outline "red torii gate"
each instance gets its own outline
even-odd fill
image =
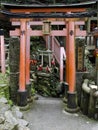
[[[43,34],[42,30],[32,30],[30,27],[30,25],[43,25],[43,22],[34,21],[30,21],[26,19],[21,19],[19,22],[16,18],[16,21],[10,20],[12,21],[12,25],[20,25],[20,29],[16,29],[15,31],[10,31],[10,36],[20,36],[20,76],[19,91],[24,91],[26,89],[25,86],[30,84],[30,36],[43,36]],[[53,36],[66,36],[66,51],[67,57],[66,62],[67,70],[66,68],[67,75],[66,80],[69,85],[69,93],[71,93],[75,92],[75,86],[76,78],[75,73],[76,75],[75,64],[75,50],[74,37],[77,36],[86,36],[86,31],[82,30],[81,30],[78,28],[75,29],[75,26],[83,25],[86,23],[83,21],[75,21],[75,23],[72,19],[68,21],[53,21],[52,20],[51,25],[67,25],[67,27],[65,29],[61,30],[51,30],[50,34],[48,35]],[[25,49],[26,47],[26,51],[25,53]],[[25,63],[26,61],[26,65]],[[25,81],[26,79],[26,83]]]
[[[83,31],[79,29],[80,28],[75,28],[75,24],[78,27],[78,25],[82,25],[86,24],[82,21],[79,22],[78,20],[80,20],[75,18],[75,19],[68,18],[61,21],[56,21],[56,19],[50,23],[53,24],[66,25],[66,28],[63,30],[51,30],[50,36],[66,36],[66,76],[66,80],[69,86],[68,97],[68,102],[67,107],[69,111],[73,111],[77,109],[77,104],[75,99],[76,95],[75,88],[76,77],[75,54],[75,43],[74,45],[75,36],[86,36],[86,31]],[[27,104],[26,100],[27,99],[23,97],[26,97],[26,85],[30,84],[30,72],[29,74],[30,68],[30,46],[30,36],[43,36],[43,34],[41,30],[31,30],[30,25],[39,25],[44,23],[40,21],[35,21],[29,18],[21,17],[23,18],[11,18],[12,25],[20,25],[20,29],[16,29],[15,31],[11,31],[10,34],[12,36],[20,36],[20,64],[19,89],[18,91],[20,96],[20,100],[19,104],[20,106],[24,106]],[[64,6],[62,7],[55,7],[55,6],[51,8],[50,6],[46,7],[45,6],[40,8],[41,7],[34,7],[33,5],[32,9],[30,6],[25,8],[21,8],[23,7],[21,6],[18,8],[14,3],[14,7],[13,5],[6,5],[4,6],[9,8],[11,13],[21,14],[22,13],[26,14],[35,13],[35,12],[37,13],[41,12],[42,13],[63,12],[63,13],[68,12],[81,12],[86,11],[87,6],[86,8],[84,5],[82,7],[80,6],[73,7],[69,6],[65,8]],[[50,19],[49,19],[50,21],[52,20]]]
[[[29,27],[32,25],[34,26],[35,25],[39,26],[39,25],[43,26],[43,22],[41,21],[30,21],[29,23],[29,21],[25,24],[27,24],[26,27],[27,25],[26,29],[27,27],[26,32],[27,30],[26,35],[26,37],[27,41],[26,39],[27,44],[26,49],[29,49],[27,50],[27,54],[25,55],[28,55],[28,61],[26,62],[30,63],[28,62],[30,59],[30,47],[29,48],[27,47],[31,45],[30,44],[30,36],[42,36],[44,35],[42,30],[33,30]],[[52,30],[48,35],[53,37],[58,36],[66,36],[67,38],[67,29],[65,28],[62,30]],[[78,29],[77,27],[75,34],[75,36],[85,36],[86,34],[86,32],[84,31],[80,31],[79,27]],[[52,20],[51,25],[66,25],[66,21],[53,21]],[[10,31],[10,36],[20,36],[20,29],[16,29],[15,31]],[[26,75],[26,84],[29,84],[30,80],[29,82],[29,73],[30,75],[29,70],[30,72],[29,68],[29,64],[27,64],[26,67],[27,72]],[[62,71],[63,67],[63,62],[59,61],[61,66],[60,71],[61,75],[60,73],[60,80],[62,83],[63,79],[63,75],[62,77],[63,73],[63,69]],[[12,25],[14,26],[18,26],[16,25],[20,26],[20,22],[17,20],[13,22],[13,19],[12,21]],[[76,27],[77,26],[79,25],[83,25],[86,23],[83,21],[79,21],[75,22]],[[60,55],[63,56],[63,53],[62,50]],[[57,49],[55,48],[53,48],[53,51]],[[53,45],[55,43],[52,43],[52,47]]]

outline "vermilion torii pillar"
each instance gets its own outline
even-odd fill
[[[69,71],[68,66],[69,68],[69,61],[68,63],[69,59],[68,57],[69,51],[69,43],[68,45],[69,41],[69,24],[67,20],[66,23],[67,35],[66,33],[67,37],[66,35],[66,47],[65,45],[66,49],[66,78],[65,76],[66,79],[65,80],[68,84],[69,80]]]
[[[21,106],[26,106],[27,104],[27,97],[26,82],[26,35],[27,29],[26,31],[27,28],[26,19],[20,19],[20,31],[21,29],[20,34],[20,68],[19,83],[18,98],[18,105]]]
[[[27,92],[27,96],[30,102],[31,98],[31,88],[30,75],[30,33],[29,35],[30,31],[31,27],[30,29],[30,23],[28,19],[26,23],[27,27],[26,25],[26,32],[27,30],[26,35],[26,86]]]
[[[67,46],[68,51],[67,49],[67,59],[68,57],[67,66],[67,77],[69,88],[68,94],[68,98],[67,107],[65,109],[68,111],[73,112],[78,110],[76,99],[76,91],[75,93],[76,89],[75,91],[76,79],[76,71],[75,56],[75,22],[73,20],[69,20],[67,24],[68,24],[67,27],[68,30],[67,35],[68,35],[67,38],[67,42],[69,42],[65,44],[69,44]]]
[[[75,90],[75,88],[76,76],[75,75],[76,71],[75,67],[76,69],[75,60],[75,28],[74,21],[69,21],[68,24],[69,29],[68,30],[68,44],[67,42],[68,46],[68,50],[69,48],[68,53],[68,65],[69,63],[68,72],[69,73],[68,77],[69,81],[68,79],[68,83],[70,87],[69,86],[69,90],[72,94]]]
[[[30,29],[30,25],[28,20],[26,24],[27,24],[27,28],[26,31],[27,31],[26,35],[27,33],[26,38],[26,85],[29,85],[30,83],[30,33],[29,35]]]

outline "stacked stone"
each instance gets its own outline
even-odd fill
[[[30,124],[25,120],[23,118],[23,114],[19,109],[19,107],[15,106],[11,107],[8,103],[9,102],[5,99],[7,98],[2,97],[1,99],[0,97],[0,130],[31,130],[28,128],[28,124]]]

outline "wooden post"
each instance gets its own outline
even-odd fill
[[[27,29],[26,24],[26,20],[24,19],[20,19],[20,28],[21,32],[20,37],[20,68],[19,83],[18,98],[17,102],[18,100],[18,105],[21,106],[26,106],[27,104],[27,98],[26,83],[26,27]]]
[[[4,75],[6,70],[5,67],[5,52],[4,39],[4,33],[2,29],[0,31],[0,37],[1,45],[1,49],[0,47],[1,51],[0,50],[1,54],[1,71]]]
[[[63,50],[64,52],[63,47],[60,47],[60,82],[61,82],[65,81],[63,79],[63,68],[64,70],[63,63]]]
[[[69,69],[68,67],[69,73],[69,92],[74,92],[75,90],[75,84],[76,78],[75,74],[76,72],[75,67],[76,69],[75,64],[75,33],[74,35],[75,32],[74,21],[69,21],[69,31],[68,29],[69,33],[68,36],[69,34],[69,39],[68,37],[69,41],[68,44],[69,44],[68,59],[69,59],[68,64],[69,62]]]
[[[68,29],[69,31],[68,22],[67,20],[66,25],[67,32],[66,41],[66,64],[65,65],[66,69],[65,73],[66,71],[65,76],[66,74],[65,78],[66,77],[65,81],[68,83],[69,83],[69,74],[68,70],[69,72],[68,66],[69,68],[69,60],[68,56],[69,52],[69,38],[68,31],[69,33]]]
[[[26,84],[27,94],[27,98],[28,96],[30,102],[31,98],[31,89],[30,76],[30,22],[28,21],[26,22],[27,26],[25,27],[27,27],[26,31],[27,31],[26,35],[27,33],[26,38]]]
[[[68,22],[68,33],[67,37],[68,39],[68,43],[66,44],[68,44],[67,48],[68,46],[67,50],[68,48],[67,53],[67,59],[68,57],[67,61],[68,59],[67,64],[67,70],[68,68],[67,72],[68,76],[67,74],[68,77],[67,78],[69,87],[68,96],[68,100],[67,105],[66,109],[65,107],[66,111],[71,112],[75,112],[79,110],[77,106],[76,97],[75,87],[76,83],[75,84],[76,80],[76,71],[75,67],[76,69],[75,62],[75,37],[74,39],[75,35],[75,28],[74,21],[70,20]]]
[[[96,49],[96,83],[98,87],[98,39],[97,37]]]
[[[76,39],[76,56],[77,54],[76,61],[76,69],[78,72],[82,72],[84,69],[84,51],[85,47],[84,49],[85,45],[84,47],[85,41],[86,40],[80,39]]]
[[[25,65],[26,59],[26,22],[23,18],[21,21],[21,27],[20,25],[21,30],[20,39],[20,75],[19,79],[20,77],[19,82],[19,90],[21,91],[25,91],[25,79],[26,71],[25,73],[26,63]]]
[[[52,42],[51,49],[54,53],[54,36],[52,36]]]
[[[27,24],[27,28],[26,32],[27,30],[26,41],[26,84],[29,84],[30,82],[30,36],[29,32],[30,28],[29,22],[25,23]]]

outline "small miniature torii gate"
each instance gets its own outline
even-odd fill
[[[43,25],[43,22],[41,21],[35,21],[33,20],[35,19],[31,18],[30,13],[35,13],[35,18],[36,17],[41,18],[38,14],[38,17],[36,14],[40,12],[41,13],[45,13],[60,12],[64,13],[79,12],[84,12],[89,4],[83,5],[83,7],[80,3],[81,6],[77,5],[65,6],[52,6],[54,7],[46,6],[17,6],[14,4],[3,4],[5,7],[9,9],[9,12],[8,12],[4,14],[9,15],[13,18],[10,18],[12,25],[19,25],[20,27],[20,29],[16,29],[15,31],[10,31],[10,36],[20,36],[20,68],[19,85],[19,89],[18,91],[20,98],[19,106],[25,106],[27,103],[25,98],[27,94],[26,88],[26,84],[28,87],[30,83],[30,36],[43,36],[43,34],[42,30],[33,30],[29,27],[32,25]],[[53,36],[66,36],[66,81],[68,84],[69,85],[68,98],[67,110],[70,111],[74,111],[77,109],[76,96],[75,85],[76,79],[76,75],[75,56],[75,44],[74,39],[75,41],[75,36],[86,36],[86,31],[82,30],[80,30],[78,26],[80,25],[84,25],[85,23],[83,18],[82,22],[79,18],[66,18],[60,21],[59,22],[56,18],[53,22],[51,18],[55,17],[51,15],[50,16],[49,20],[51,21],[51,25],[64,25],[67,27],[62,30],[51,30],[50,34],[48,35]],[[63,18],[63,16],[61,17],[60,15],[60,18]],[[44,16],[42,17],[43,18],[44,18]],[[30,15],[30,19],[29,17]]]

